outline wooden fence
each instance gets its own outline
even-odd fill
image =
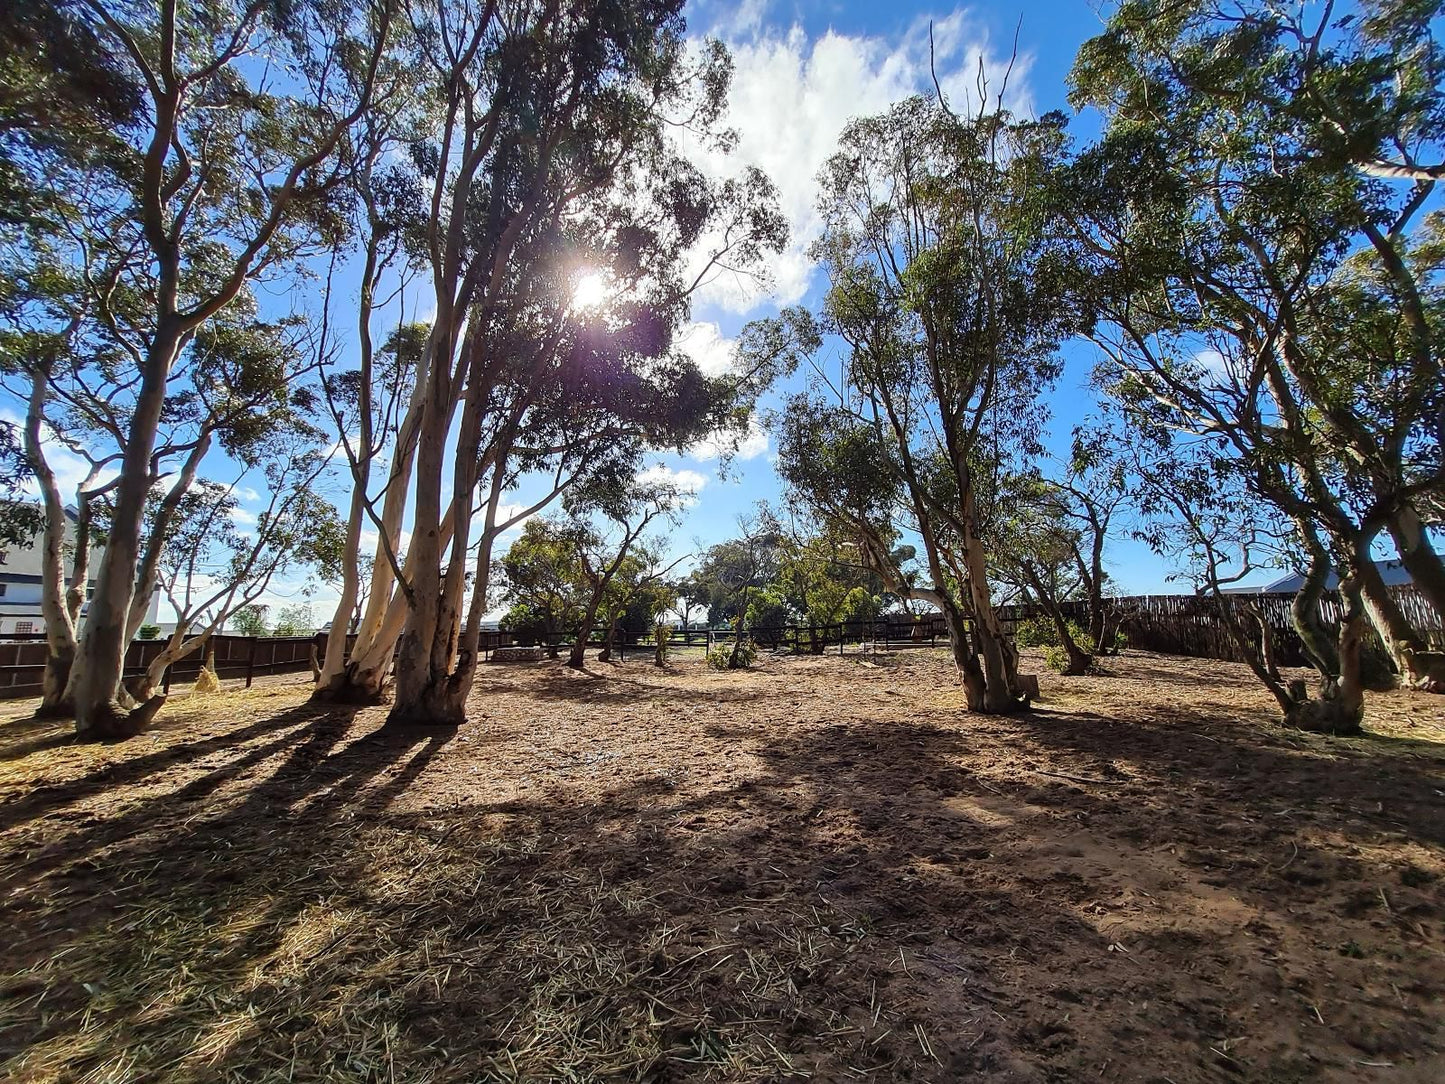
[[[1273,632],[1278,663],[1288,666],[1309,665],[1291,616],[1292,593],[1231,595],[1222,600],[1192,595],[1136,596],[1110,599],[1130,646],[1170,654],[1244,662],[1244,657],[1221,618],[1220,606],[1232,606],[1243,615],[1248,606],[1263,613]],[[941,614],[889,615],[874,621],[757,627],[748,631],[761,648],[805,654],[844,653],[850,644],[893,650],[947,644],[947,632]],[[243,679],[248,688],[256,676],[308,671],[314,658],[324,658],[328,633],[299,637],[255,637],[219,635],[212,638],[218,678]],[[10,634],[0,641],[0,700],[39,696],[47,651],[44,634]],[[1437,650],[1445,649],[1445,620],[1414,587],[1403,586],[1390,589],[1401,609]],[[733,640],[731,630],[673,629],[669,647],[710,647]],[[165,646],[162,639],[131,643],[124,666],[127,677],[142,674]],[[1045,616],[1034,603],[999,606],[997,613],[1006,633],[1013,636],[1020,622]],[[168,667],[163,687],[194,681],[205,661],[199,652]],[[613,646],[623,661],[628,651],[652,651],[652,635],[619,632]],[[1328,593],[1319,604],[1320,622],[1329,630],[1337,629],[1340,617],[1339,597]],[[520,643],[510,631],[483,631],[481,646],[484,659],[498,647]],[[1088,614],[1084,602],[1064,603],[1065,613],[1082,623]],[[601,647],[608,630],[594,628],[587,639],[592,647]],[[348,653],[355,638],[348,635]]]
[[[1262,613],[1272,630],[1278,664],[1288,666],[1310,665],[1292,620],[1293,593],[1227,595],[1223,600],[1194,595],[1157,595],[1122,597],[1108,600],[1131,647],[1162,653],[1242,662],[1246,659],[1222,620],[1220,606],[1234,607],[1251,631],[1258,627],[1246,611],[1250,606]],[[878,621],[757,627],[748,631],[756,643],[765,650],[787,650],[799,654],[844,653],[850,645],[894,649],[947,644],[947,630],[939,613],[913,618],[892,614]],[[1417,630],[1438,650],[1445,650],[1445,620],[1413,586],[1391,587],[1391,594]],[[999,606],[996,613],[1007,635],[1014,636],[1021,622],[1048,617],[1038,604],[1019,603]],[[673,647],[731,644],[734,634],[731,630],[675,630],[668,644]],[[1333,634],[1338,628],[1342,608],[1337,595],[1325,594],[1318,606],[1319,622]],[[650,636],[620,636],[614,646],[624,658],[627,650],[651,650]],[[1087,604],[1074,600],[1061,606],[1067,616],[1083,624],[1088,620]]]
[[[214,651],[217,676],[222,679],[243,679],[248,688],[256,676],[310,671],[313,657],[319,660],[325,656],[328,633],[320,632],[310,636],[286,637],[254,637],[222,634],[211,637],[210,646]],[[47,648],[44,634],[8,634],[0,644],[0,699],[15,699],[41,695]],[[142,675],[165,647],[166,640],[134,640],[127,650],[124,673],[127,678]],[[162,689],[168,692],[173,685],[193,682],[204,665],[204,653],[199,651],[167,667]],[[481,647],[484,657],[496,648],[513,642],[510,632],[487,631],[482,633]],[[352,633],[347,638],[347,654],[356,640]]]
[[[1251,633],[1257,626],[1248,609],[1259,611],[1272,630],[1278,664],[1290,666],[1310,665],[1292,620],[1293,593],[1233,594],[1219,600],[1204,596],[1159,595],[1114,599],[1122,615],[1122,625],[1131,646],[1164,653],[1245,662],[1244,654],[1229,633],[1221,615],[1221,606],[1232,607]],[[1390,593],[1412,624],[1436,650],[1445,648],[1445,622],[1421,593],[1410,584],[1390,588]],[[1338,628],[1342,612],[1340,599],[1333,593],[1324,595],[1316,608],[1321,624],[1333,634]],[[1379,646],[1372,627],[1367,631],[1367,642]]]

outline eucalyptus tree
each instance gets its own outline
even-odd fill
[[[741,637],[750,601],[754,594],[775,582],[783,565],[784,532],[773,510],[764,503],[748,514],[739,518],[734,536],[707,548],[689,577],[694,597],[706,605],[709,623],[717,625],[730,621]]]
[[[89,548],[70,544],[71,534],[90,535],[103,523],[104,541],[111,537],[124,450],[131,433],[134,376],[115,340],[98,321],[80,320],[68,331],[65,350],[51,349],[43,336],[0,333],[0,386],[28,404],[21,432],[25,458],[46,510],[42,547],[42,603],[49,651],[41,712],[71,715],[79,672],[72,664],[89,615],[81,622],[81,608],[92,573]],[[312,327],[300,319],[267,322],[255,319],[252,299],[244,293],[230,308],[196,331],[173,367],[152,447],[149,490],[138,538],[140,546],[122,629],[126,643],[135,636],[157,587],[161,560],[174,517],[185,503],[206,453],[219,448],[243,471],[262,471],[320,444],[322,435],[314,424],[308,374],[316,368]],[[68,493],[50,462],[58,450],[85,465]],[[117,688],[115,699],[129,708],[127,691]]]
[[[1319,626],[1317,610],[1309,623],[1295,621],[1320,680],[1312,696],[1304,680],[1286,680],[1276,662],[1273,628],[1267,616],[1244,595],[1226,593],[1226,588],[1262,569],[1283,567],[1299,555],[1297,529],[1272,501],[1260,498],[1227,441],[1216,435],[1201,438],[1147,425],[1138,432],[1130,454],[1130,501],[1141,513],[1133,532],[1156,552],[1182,566],[1206,604],[1263,685],[1277,701],[1287,724],[1333,734],[1357,734],[1363,717],[1364,693],[1362,650],[1367,621],[1358,581],[1347,574],[1340,583],[1341,619],[1333,639]]]
[[[856,552],[834,526],[815,526],[800,532],[794,524],[787,532],[780,549],[779,568],[776,585],[800,620],[815,625],[871,621],[881,612],[883,584],[876,575],[859,563]]]
[[[371,593],[376,553],[363,553],[363,533],[374,510],[373,480],[384,457],[395,452],[395,442],[430,330],[427,324],[406,321],[407,289],[415,275],[423,240],[425,135],[429,118],[422,83],[399,87],[360,118],[354,143],[356,164],[347,189],[357,251],[359,287],[355,305],[355,369],[336,360],[320,384],[350,476],[345,547],[331,629],[358,627]],[[343,670],[348,639],[342,635],[328,637],[319,679],[324,686]],[[400,321],[378,347],[373,325],[395,310]],[[323,298],[328,311],[333,301],[334,262]]]
[[[246,304],[255,283],[295,269],[317,243],[333,242],[341,228],[330,202],[350,166],[348,135],[384,80],[383,63],[393,12],[389,2],[261,4],[209,0],[202,4],[149,6],[88,0],[64,8],[71,25],[65,44],[83,43],[74,72],[93,83],[111,80],[135,93],[123,120],[100,142],[105,153],[68,156],[69,209],[32,240],[38,254],[67,281],[47,307],[34,307],[21,324],[38,410],[78,413],[114,440],[101,454],[115,478],[103,484],[110,522],[88,613],[78,633],[71,679],[77,730],[84,736],[127,736],[139,725],[119,704],[124,653],[149,572],[143,566],[145,508],[154,485],[168,475],[175,499],[161,515],[170,516],[219,428],[202,424],[179,443],[165,437],[177,396],[191,393],[180,363],[218,319],[236,329],[257,320]],[[47,476],[39,445],[32,453],[37,477]]]
[[[587,473],[636,456],[642,446],[677,447],[723,424],[736,427],[739,383],[706,379],[671,343],[697,285],[718,262],[755,271],[764,251],[780,247],[784,230],[770,182],[755,170],[729,182],[711,183],[680,154],[669,132],[675,124],[715,142],[727,141],[716,126],[727,84],[728,57],[717,47],[689,59],[679,4],[608,1],[568,7],[523,4],[507,10],[441,3],[418,20],[418,66],[435,82],[442,105],[438,142],[419,156],[431,190],[420,233],[437,312],[417,368],[415,391],[401,422],[377,524],[379,541],[368,605],[351,658],[340,672],[323,674],[322,695],[373,698],[387,682],[395,646],[396,720],[456,720],[469,687],[493,539],[512,521],[498,517],[504,495],[525,471],[546,471],[554,482],[529,512],[544,506]],[[612,298],[597,312],[577,302],[577,282],[603,280]],[[464,598],[475,517],[482,521],[471,604]],[[689,278],[682,268],[700,248],[705,271]],[[407,505],[414,521],[405,556],[399,550]]]
[[[692,576],[697,585],[704,586],[709,596],[709,621],[715,623],[731,617],[734,638],[728,668],[739,669],[750,624],[748,618],[754,599],[776,581],[781,568],[784,533],[776,515],[766,503],[761,502],[751,513],[739,516],[735,536],[711,547],[703,555]]]
[[[846,386],[814,389],[791,400],[781,420],[780,472],[803,501],[855,537],[863,561],[901,596],[931,601],[944,615],[970,711],[1005,712],[1026,706],[1017,673],[1017,656],[994,610],[988,574],[989,535],[1000,478],[1040,452],[1038,437],[1045,412],[1038,398],[1060,369],[1055,346],[1072,321],[1051,268],[1049,239],[1052,222],[1040,183],[1063,150],[1062,120],[1052,115],[1031,123],[986,108],[965,119],[939,103],[915,97],[879,116],[850,123],[820,179],[824,232],[816,251],[831,279],[824,307],[825,326],[847,344]],[[921,540],[925,566],[922,586],[895,558],[896,544],[905,536]]]
[[[1103,141],[1063,175],[1065,196],[1074,200],[1081,273],[1100,321],[1094,336],[1106,354],[1105,378],[1136,418],[1223,438],[1254,491],[1291,520],[1310,568],[1297,613],[1312,613],[1334,562],[1359,589],[1371,617],[1407,681],[1438,686],[1445,673],[1382,583],[1372,559],[1377,541],[1390,534],[1422,592],[1445,613],[1445,575],[1427,528],[1438,521],[1445,465],[1442,461],[1441,308],[1439,222],[1428,161],[1442,132],[1441,56],[1430,26],[1439,4],[1372,3],[1343,16],[1330,4],[1284,8],[1264,4],[1148,3],[1122,4],[1103,33],[1083,48],[1072,77],[1075,103],[1099,105],[1109,119]],[[1302,627],[1327,667],[1335,650]]]
[[[1115,636],[1121,615],[1109,599],[1112,584],[1104,563],[1108,540],[1120,533],[1129,510],[1131,435],[1113,419],[1091,421],[1074,429],[1067,457],[1046,456],[1019,476],[1008,479],[998,505],[1000,530],[991,559],[1002,577],[1043,608],[1054,623],[1070,661],[1068,672],[1082,673],[1090,664],[1090,657],[1116,653]],[[1086,638],[1075,638],[1060,602],[1080,600],[1087,605]]]
[[[595,626],[600,611],[606,609],[609,646],[616,620],[636,592],[651,583],[662,580],[674,565],[663,567],[660,548],[643,540],[648,529],[660,524],[675,523],[686,496],[672,483],[619,477],[580,491],[571,502],[575,523],[572,543],[585,588],[576,634],[567,665],[578,669],[584,665],[587,640]]]
[[[998,582],[1012,585],[1026,602],[1037,604],[1052,623],[1067,658],[1064,675],[1088,673],[1101,641],[1077,637],[1063,604],[1083,596],[1085,585],[1080,559],[1085,543],[1081,532],[1065,513],[1060,492],[1041,476],[1031,474],[1007,480],[998,503],[1003,509],[991,538],[990,568]]]
[[[559,640],[566,630],[578,627],[581,623],[582,585],[583,578],[574,539],[563,518],[537,515],[525,523],[519,536],[497,562],[493,578],[501,601],[510,606],[501,626],[537,636],[555,659]]]

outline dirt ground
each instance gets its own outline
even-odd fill
[[[548,663],[485,669],[468,727],[446,732],[382,729],[383,710],[319,711],[295,680],[168,706],[154,731],[121,746],[74,746],[62,725],[25,720],[23,703],[0,709],[0,1078],[16,1081],[766,1081],[783,1079],[953,1081],[1445,1081],[1445,698],[1398,692],[1372,697],[1366,739],[1336,740],[1285,731],[1244,667],[1131,652],[1092,678],[1042,677],[1045,701],[1027,717],[970,718],[941,652],[915,651],[871,665],[855,658],[767,659],[753,672],[719,675],[687,661],[664,673],[638,658],[581,675]]]

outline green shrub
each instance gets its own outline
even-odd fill
[[[159,626],[152,624],[142,624],[137,633],[138,638],[142,640],[155,640],[160,636],[161,630]]]
[[[1023,647],[1038,647],[1061,646],[1061,641],[1056,627],[1052,619],[1041,616],[1021,622],[1017,625],[1016,640],[1017,645]],[[1087,649],[1091,643],[1091,638],[1085,629],[1075,621],[1069,619],[1066,624],[1071,637],[1080,647]]]
[[[707,656],[708,665],[715,670],[728,670],[733,668],[733,644],[724,644],[715,647]],[[749,668],[757,658],[757,647],[749,638],[742,642],[737,657],[737,668]]]
[[[1067,650],[1060,645],[1046,645],[1043,652],[1045,664],[1048,668],[1062,674],[1069,666],[1069,656]]]
[[[769,587],[752,596],[746,611],[746,623],[749,628],[770,629],[778,629],[789,624],[792,618],[786,598],[776,587]]]
[[[1018,623],[1015,637],[1017,645],[1023,647],[1041,647],[1057,643],[1058,639],[1057,633],[1052,621],[1044,617],[1036,617]]]

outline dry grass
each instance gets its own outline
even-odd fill
[[[1388,1063],[1391,1081],[1437,1079],[1442,1009],[1441,812],[1424,813],[1445,762],[1445,713],[1424,697],[1380,698],[1371,725],[1400,739],[1335,742],[1273,728],[1249,685],[1149,657],[1119,663],[1120,676],[1044,681],[1052,718],[979,722],[958,713],[941,662],[922,656],[866,668],[832,659],[771,662],[762,673],[715,675],[692,663],[663,675],[638,664],[583,678],[548,667],[493,671],[476,699],[478,723],[456,734],[384,731],[377,711],[326,714],[305,707],[303,687],[279,683],[171,706],[157,731],[125,745],[76,747],[55,727],[0,721],[0,855],[10,872],[0,918],[11,931],[0,986],[0,1074],[17,1081],[510,1081],[1101,1079],[1355,1079]],[[1114,724],[1140,710],[1142,683],[1153,683],[1158,714],[1127,732]],[[1260,950],[1276,963],[1281,986],[1259,988]],[[1374,883],[1381,902],[1338,903]]]

